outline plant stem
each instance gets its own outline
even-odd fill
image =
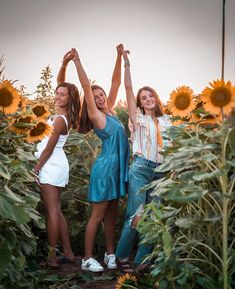
[[[223,228],[222,243],[222,257],[223,263],[222,261],[223,279],[223,287],[224,289],[228,289],[228,208],[229,200],[227,194],[227,174],[223,172],[222,178],[221,187],[223,195],[223,205],[222,224]],[[222,168],[224,168],[226,163],[226,147],[228,136],[227,134],[227,137],[223,140],[222,136],[221,139],[221,150]]]

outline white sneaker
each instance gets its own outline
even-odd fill
[[[107,265],[108,269],[116,269],[116,267],[117,269],[116,258],[114,254],[109,254],[108,256],[107,251],[104,256],[104,263]]]
[[[100,272],[104,271],[104,269],[99,262],[95,260],[95,259],[91,257],[92,258],[90,258],[86,260],[82,259],[81,269],[84,270],[94,272]]]

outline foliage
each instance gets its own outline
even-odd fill
[[[76,131],[73,131],[68,138],[64,148],[70,164],[69,181],[69,185],[62,191],[62,205],[64,213],[67,217],[71,234],[73,238],[74,248],[75,252],[79,251],[80,255],[84,248],[84,236],[86,224],[90,214],[90,205],[87,201],[87,193],[88,189],[91,165],[99,152],[101,143],[94,133],[90,133],[86,135],[80,134]]]
[[[41,82],[37,85],[36,92],[35,91],[36,95],[35,101],[38,103],[45,104],[46,103],[52,113],[54,109],[54,99],[53,101],[54,95],[54,91],[52,87],[51,80],[53,77],[50,66],[48,65],[42,70],[40,80],[41,78]]]
[[[223,288],[232,288],[232,276],[234,277],[235,252],[234,247],[235,234],[234,229],[234,223],[235,207],[234,203],[235,193],[234,189],[235,175],[234,166],[235,144],[235,131],[232,125],[230,116],[224,123],[215,125],[202,125],[198,123],[185,123],[178,127],[172,126],[168,131],[168,135],[172,141],[172,146],[164,150],[165,162],[156,170],[168,173],[165,178],[150,184],[154,189],[154,193],[164,199],[164,206],[153,203],[146,206],[144,215],[139,226],[139,230],[145,237],[143,242],[151,242],[154,248],[148,259],[155,263],[151,272],[152,277],[159,282],[159,288],[206,288],[210,289]]]
[[[34,177],[30,172],[35,158],[33,154],[33,147],[26,142],[24,136],[16,134],[9,129],[12,124],[12,118],[17,117],[19,112],[11,115],[7,115],[0,111],[0,117],[1,121],[0,128],[0,257],[0,283],[7,288],[19,288],[19,284],[26,274],[26,268],[27,258],[35,254],[37,245],[37,240],[31,229],[32,222],[37,226],[41,226],[41,220],[36,208],[39,201],[38,189],[35,187]]]
[[[121,121],[125,128],[128,136],[130,136],[130,132],[128,126],[128,121],[129,117],[127,108],[126,103],[119,102],[117,106],[115,106],[114,110],[118,117],[120,121]]]

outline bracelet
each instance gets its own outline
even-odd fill
[[[67,68],[67,65],[62,65],[63,68]]]
[[[76,60],[80,61],[80,58],[75,58],[77,59],[73,59],[73,61],[78,61]]]
[[[127,66],[129,67],[130,65],[130,62],[127,58],[127,60],[124,60],[124,67],[128,67]]]

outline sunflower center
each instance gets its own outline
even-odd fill
[[[175,100],[175,104],[174,102],[176,108],[180,110],[183,110],[187,108],[190,104],[190,96],[186,93],[182,93],[178,95]]]
[[[38,123],[36,127],[32,129],[31,128],[30,135],[33,137],[38,136],[42,134],[43,134],[46,129],[46,125],[43,123]]]
[[[35,106],[37,107],[33,108],[33,112],[34,112],[36,116],[43,116],[41,115],[45,114],[46,110],[45,110],[44,106]]]
[[[24,117],[22,117],[18,120],[14,122],[14,124],[17,128],[18,129],[23,129],[23,130],[27,129],[26,124],[29,124],[31,122],[31,118],[28,116]]]
[[[29,123],[31,122],[31,118],[29,117],[23,117],[19,119],[18,122]]]
[[[223,107],[227,105],[230,102],[231,98],[231,94],[229,90],[223,87],[219,87],[214,89],[211,94],[211,101],[213,105],[219,107]]]
[[[13,96],[11,92],[6,88],[5,87],[1,89],[0,90],[0,106],[5,107],[7,107],[11,105],[13,100]]]

